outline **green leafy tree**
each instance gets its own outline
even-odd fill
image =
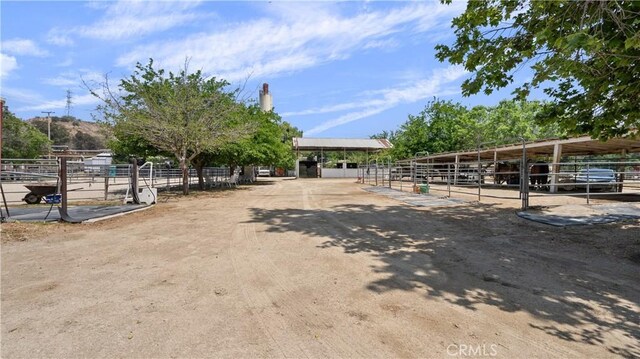
[[[286,122],[283,122],[278,114],[272,111],[264,112],[256,105],[246,107],[245,111],[246,121],[254,123],[256,130],[253,136],[226,145],[215,152],[215,158],[217,162],[223,163],[232,168],[236,166],[253,165],[274,166],[286,168],[292,168],[295,159],[291,147],[291,139],[303,135],[300,131]]]
[[[73,142],[74,148],[78,150],[96,150],[104,148],[104,145],[100,138],[91,135],[83,132],[79,131],[74,135]]]
[[[554,100],[536,115],[546,123],[557,123],[570,134],[589,134],[593,137],[602,139],[634,133],[640,124],[640,41],[640,2],[622,0],[600,1],[529,1],[490,0],[486,1],[469,1],[465,12],[453,20],[452,26],[455,30],[456,39],[453,45],[436,45],[437,59],[461,65],[474,74],[462,84],[463,94],[467,96],[482,91],[487,94],[512,83],[514,73],[530,63],[534,73],[532,80],[521,85],[514,92],[518,99],[524,100],[533,88],[541,88]]]
[[[286,121],[278,121],[279,125],[282,135],[282,142],[284,145],[282,149],[283,153],[279,158],[274,164],[275,166],[284,168],[285,170],[294,168],[296,159],[294,151],[292,149],[292,139],[296,137],[303,137],[303,131],[292,125]]]
[[[49,142],[47,136],[43,134],[36,128],[32,125],[20,119],[10,112],[6,104],[3,109],[2,134],[2,158],[37,158],[46,153],[49,147]]]
[[[531,102],[506,100],[495,106],[476,106],[469,109],[457,103],[435,99],[428,103],[418,115],[410,115],[408,120],[395,132],[383,132],[395,147],[389,153],[395,159],[409,158],[418,152],[438,153],[474,149],[480,146],[500,145],[518,142],[522,139],[531,140],[559,137],[563,133],[557,124],[540,124],[535,121],[537,114],[544,109],[545,104],[535,101]]]
[[[103,103],[99,109],[106,122],[113,124],[115,136],[132,135],[162,152],[171,153],[178,162],[183,174],[183,194],[189,194],[188,169],[191,161],[200,154],[207,151],[214,151],[228,144],[242,139],[253,132],[252,124],[243,122],[241,107],[236,101],[237,90],[227,91],[228,82],[214,78],[205,78],[201,71],[190,73],[186,66],[176,74],[153,68],[153,59],[147,65],[137,64],[134,73],[120,82],[117,93],[110,88],[108,82],[104,83],[102,94],[92,89],[92,94],[101,99]]]
[[[498,145],[517,142],[523,139],[527,141],[559,137],[564,134],[557,123],[540,124],[535,119],[544,108],[545,104],[538,101],[513,101],[503,100],[496,106],[490,108],[486,115],[486,121],[484,122],[482,131],[484,141]]]
[[[154,156],[173,157],[173,153],[163,152],[149,143],[144,137],[136,133],[134,129],[130,127],[128,122],[121,122],[116,126],[112,123],[103,123],[105,130],[108,134],[107,138],[107,147],[112,150],[114,161],[122,163],[128,163],[131,157],[147,158]]]
[[[472,140],[474,144],[477,136],[477,125],[468,115],[468,110],[463,106],[457,103],[435,99],[427,104],[419,116],[424,117],[428,125],[427,136],[427,146],[423,149],[431,153],[447,152],[464,148]]]
[[[53,145],[69,145],[71,141],[71,135],[67,129],[52,118],[51,121],[50,131],[51,139]],[[46,119],[39,118],[31,121],[32,125],[34,126],[47,137],[49,135],[48,130],[49,132],[48,120]]]
[[[429,126],[425,115],[422,113],[416,116],[412,115],[408,115],[408,120],[400,126],[399,130],[395,133],[395,137],[392,142],[394,146],[391,152],[391,156],[397,159],[413,157],[415,153],[424,151],[429,147],[428,138],[428,130]]]

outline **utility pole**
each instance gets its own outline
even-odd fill
[[[42,111],[42,113],[46,113],[47,114],[48,132],[48,138],[50,143],[49,146],[49,151],[48,158],[52,157],[51,156],[51,130],[50,132],[51,124],[51,116],[49,116],[53,113],[56,113],[53,111]]]
[[[50,130],[51,124],[51,116],[49,116],[53,113],[56,113],[53,111],[40,111],[43,113],[47,114],[48,130],[48,138],[50,142],[51,140],[51,134]]]
[[[1,177],[2,169],[1,163],[2,161],[2,131],[3,117],[4,105],[5,101],[4,98],[0,97],[0,193],[2,196],[2,200],[8,217],[10,216],[4,192],[2,185],[2,175]],[[0,222],[5,222],[5,216],[0,207]]]
[[[3,117],[4,105],[5,101],[4,98],[0,97],[0,162],[1,164],[2,154],[2,131]],[[0,170],[1,172],[1,167]]]

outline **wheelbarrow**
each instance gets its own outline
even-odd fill
[[[42,200],[44,196],[46,203],[59,203],[60,199],[60,195],[56,193],[57,191],[57,185],[23,185],[30,191],[22,200],[29,204],[39,204]]]

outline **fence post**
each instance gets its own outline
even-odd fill
[[[131,183],[132,187],[131,187],[133,203],[136,204],[140,204],[140,202],[138,196],[139,175],[137,162],[137,158],[133,157],[130,162],[131,172]]]
[[[526,149],[526,143],[524,138],[522,138],[522,153],[520,177],[520,195],[522,202],[521,206],[523,211],[527,210],[529,206],[529,189],[528,182],[529,184],[528,171]]]
[[[482,169],[480,151],[480,145],[478,145],[477,150],[477,154],[478,170],[477,168],[478,174],[478,202],[482,201],[481,200],[481,191],[482,173]]]
[[[450,199],[451,195],[451,179],[450,181],[451,175],[451,163],[448,163],[447,166],[447,184],[448,196]]]
[[[109,181],[109,177],[107,174],[104,179],[104,200],[106,201],[108,199]]]
[[[587,163],[586,182],[586,188],[587,200],[587,204],[590,204],[590,167],[589,163]]]
[[[374,170],[375,178],[375,186],[378,186],[378,164],[376,160],[375,172]]]
[[[388,161],[388,182],[390,190],[392,188],[391,177],[391,159],[389,156]]]

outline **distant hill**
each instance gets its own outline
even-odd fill
[[[72,116],[66,116],[62,117],[52,117],[51,126],[51,138],[54,145],[66,145],[69,149],[76,150],[97,150],[106,148],[107,140],[107,131],[103,126],[97,123],[80,120]],[[48,131],[47,119],[43,117],[35,117],[26,121],[46,135]]]

